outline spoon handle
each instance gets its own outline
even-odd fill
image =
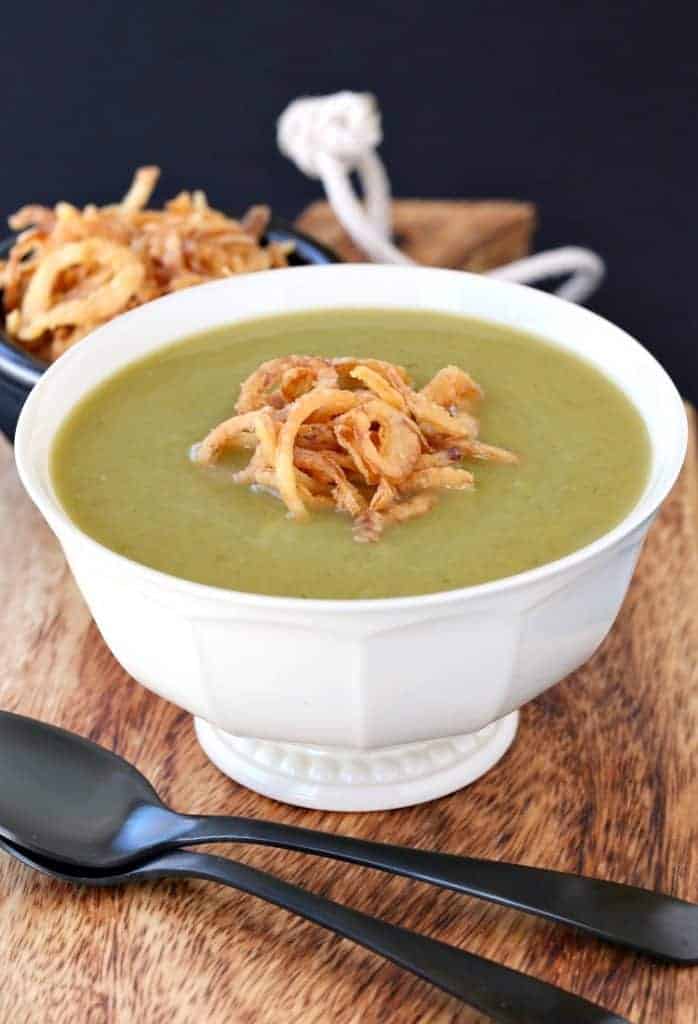
[[[186,852],[174,852],[157,857],[124,874],[123,879],[183,876],[209,880],[246,892],[307,919],[394,962],[503,1024],[558,1024],[562,1021],[573,1021],[577,1024],[629,1024],[626,1020],[588,1001],[542,981],[457,948],[352,909],[246,865],[216,856]]]
[[[176,840],[177,845],[214,841],[232,841],[280,847],[347,861],[397,874],[498,903],[580,929],[599,938],[661,959],[685,964],[698,963],[698,905],[640,888],[583,876],[503,862],[491,861],[380,843],[256,819],[228,817],[181,817]]]

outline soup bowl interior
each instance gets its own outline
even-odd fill
[[[584,309],[528,288],[454,271],[354,265],[298,268],[217,282],[161,299],[110,322],[61,358],[36,385],[20,418],[16,441],[17,462],[24,485],[54,530],[106,643],[127,671],[142,684],[193,713],[204,751],[230,776],[273,797],[306,806],[349,810],[380,809],[418,802],[454,790],[479,776],[501,757],[516,733],[516,709],[581,665],[604,639],[620,608],[649,524],[680,470],[686,446],[686,418],[681,400],[669,378],[645,349],[619,329]],[[48,459],[57,430],[77,401],[114,371],[157,348],[202,330],[274,313],[350,307],[429,310],[474,316],[535,333],[588,360],[620,387],[643,415],[653,451],[647,483],[637,504],[615,528],[570,556],[518,575],[473,587],[422,596],[373,600],[336,601],[273,597],[211,588],[160,573],[108,550],[78,529],[66,515],[52,487]]]

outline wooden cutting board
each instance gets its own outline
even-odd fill
[[[698,901],[698,475],[695,416],[691,410],[691,447],[683,474],[651,532],[628,598],[610,636],[589,664],[525,708],[514,747],[488,775],[455,795],[414,808],[375,814],[318,813],[281,805],[244,790],[211,767],[197,745],[189,716],[138,686],[111,658],[79,595],[56,541],[20,488],[8,444],[0,440],[0,706],[74,729],[133,760],[173,806],[184,811],[253,815],[365,837],[584,873],[662,889]],[[78,889],[36,875],[0,853],[0,1021],[27,1024],[376,1024],[408,1022],[475,1024],[486,1018],[366,951],[254,899],[204,882],[146,884],[119,891]],[[375,872],[279,851],[222,847],[218,849],[334,898],[556,983],[625,1015],[633,1024],[697,1024],[698,971],[661,966],[536,919],[447,892]]]

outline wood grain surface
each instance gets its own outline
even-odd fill
[[[100,639],[53,537],[20,488],[7,444],[0,445],[0,706],[72,728],[133,760],[169,802],[181,810],[254,815],[371,838],[592,874],[668,891],[698,901],[698,516],[695,417],[691,411],[691,449],[682,476],[651,532],[618,624],[592,662],[525,708],[514,748],[488,775],[460,793],[414,808],[377,814],[324,814],[292,808],[264,799],[231,782],[208,763],[195,741],[190,716],[142,689],[118,666]],[[485,1018],[366,951],[259,901],[204,882],[144,884],[124,890],[81,890],[41,877],[0,853],[0,1021],[15,1024],[369,1024],[388,1021],[475,1024]],[[566,987],[627,1016],[635,1024],[697,1024],[698,970],[663,966],[503,908],[375,872],[279,851],[221,847],[219,851],[273,871],[314,890]]]

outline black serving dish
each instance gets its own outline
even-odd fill
[[[17,422],[21,409],[32,388],[49,364],[37,359],[10,340],[4,330],[0,303],[0,430],[9,440],[13,440]],[[292,226],[281,220],[273,218],[265,236],[266,241],[294,242],[294,250],[289,259],[289,263],[294,266],[328,264],[338,262],[336,254],[310,237],[295,230]],[[0,259],[5,258],[14,242],[12,237],[0,243]]]

